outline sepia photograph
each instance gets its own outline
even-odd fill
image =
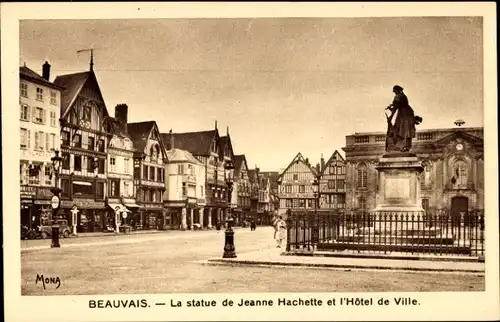
[[[141,4],[129,3],[124,8],[130,17],[69,15],[17,18],[18,33],[5,59],[6,43],[2,40],[2,84],[8,72],[11,89],[2,92],[2,145],[15,153],[3,154],[3,195],[10,211],[4,210],[4,243],[16,257],[4,257],[4,263],[16,262],[11,290],[20,299],[63,311],[47,314],[63,320],[94,320],[90,315],[78,316],[58,309],[55,299],[66,298],[81,311],[116,320],[298,319],[294,310],[315,308],[324,320],[332,310],[356,310],[359,317],[363,306],[387,312],[360,319],[389,318],[390,310],[415,318],[414,312],[436,319],[423,300],[450,294],[468,302],[475,298],[498,300],[498,286],[492,290],[487,275],[498,280],[498,221],[496,90],[496,69],[486,69],[486,59],[496,61],[496,47],[484,45],[497,36],[491,25],[494,15],[478,14],[435,15],[396,14],[326,15],[277,14],[217,16],[169,15],[168,5],[150,16],[141,16]],[[478,313],[491,317],[499,316],[498,302]],[[183,316],[148,315],[145,311],[168,312],[186,310]],[[263,314],[255,317],[248,310],[257,308]],[[481,7],[483,12],[494,10],[495,4]],[[226,312],[246,310],[240,317]],[[69,2],[61,12],[72,11]],[[293,310],[280,317],[280,310]],[[460,304],[447,303],[449,310]],[[1,25],[4,40],[6,22]]]

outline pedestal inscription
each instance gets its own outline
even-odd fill
[[[410,199],[410,178],[391,178],[389,177],[385,179],[385,199]]]

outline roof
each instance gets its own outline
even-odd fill
[[[54,82],[56,85],[64,87],[65,89],[61,94],[61,108],[60,112],[62,117],[80,92],[89,77],[91,72],[87,71],[88,72],[84,72],[72,74],[57,76]]]
[[[31,81],[38,83],[42,85],[60,90],[64,89],[65,88],[61,86],[53,83],[48,80],[47,80],[40,75],[29,68],[25,66],[20,66],[19,69],[20,74],[21,78],[24,78]]]
[[[195,164],[202,165],[202,163],[197,159],[189,152],[181,149],[173,148],[175,149],[168,150],[166,151],[169,162],[190,162]]]
[[[287,167],[280,173],[278,177],[280,177],[291,167],[294,162],[301,162],[307,166],[315,177],[319,176],[318,175],[316,169],[315,169],[308,163],[306,161],[300,152],[293,158],[293,159]]]
[[[235,175],[239,175],[243,165],[243,163],[247,164],[245,155],[235,155],[234,158],[234,162],[235,170],[234,168]],[[248,169],[248,166],[247,167]]]
[[[279,172],[270,171],[268,172],[261,172],[262,174],[263,175],[269,179],[271,186],[271,188],[277,188],[278,186],[277,180],[279,176]]]
[[[149,135],[151,131],[155,125],[155,121],[148,121],[144,122],[128,123],[127,126],[128,134],[132,140],[135,148],[140,152],[144,152],[146,146],[148,141]]]
[[[257,181],[257,171],[254,169],[250,169],[246,172],[248,173],[249,181],[253,183]]]
[[[345,160],[342,156],[338,151],[339,150],[335,150],[334,152],[325,164],[323,168],[320,172],[320,175],[323,175],[327,168],[328,168],[329,164],[333,162],[334,161],[341,161],[345,162]],[[337,156],[341,158],[340,159],[336,159],[335,157]]]
[[[194,155],[209,155],[212,142],[214,138],[218,134],[217,130],[211,130],[209,131],[190,132],[182,133],[165,133],[159,134],[167,149],[172,149],[171,138],[173,137],[174,141],[172,147],[188,151]]]

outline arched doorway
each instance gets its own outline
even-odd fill
[[[452,222],[453,226],[459,226],[461,222],[464,222],[468,216],[468,198],[464,196],[456,196],[451,199],[451,208],[450,212],[452,217]]]

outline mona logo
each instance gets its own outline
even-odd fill
[[[37,274],[36,280],[35,284],[38,284],[40,282],[43,286],[44,290],[46,289],[46,285],[57,285],[56,288],[57,289],[60,287],[61,283],[60,278],[58,277],[44,277],[43,273],[42,275]]]

